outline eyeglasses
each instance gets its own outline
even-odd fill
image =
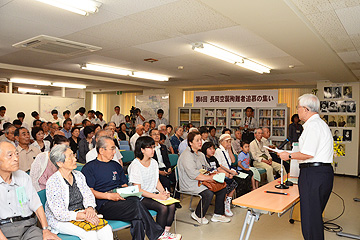
[[[115,145],[114,147],[109,148],[105,148],[103,149],[108,150],[115,151],[116,149]]]

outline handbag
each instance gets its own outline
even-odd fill
[[[96,226],[85,220],[83,221],[73,221],[75,220],[70,221],[70,222],[79,227],[87,231],[99,230],[106,226],[109,223],[104,219],[100,218],[99,220],[99,224]]]
[[[199,185],[198,183],[199,187],[201,184],[207,187],[210,191],[215,192],[217,192],[225,188],[226,186],[226,182],[221,183],[214,181],[209,182],[207,181],[199,181]],[[215,173],[211,174],[209,176],[215,175]]]

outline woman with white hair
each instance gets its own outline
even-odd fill
[[[65,145],[55,145],[50,153],[50,161],[57,167],[58,171],[53,174],[48,180],[46,186],[46,193],[47,201],[45,207],[45,214],[53,233],[60,233],[77,236],[82,240],[105,239],[103,240],[113,239],[112,229],[108,224],[99,230],[93,230],[87,231],[70,221],[86,221],[97,227],[100,221],[94,209],[96,205],[94,196],[89,187],[87,186],[85,177],[81,172],[73,170],[76,168],[76,159],[71,149]]]

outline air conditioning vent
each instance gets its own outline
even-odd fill
[[[71,41],[44,35],[39,35],[39,36],[17,43],[11,46],[18,48],[35,51],[45,53],[58,55],[68,57],[91,52],[97,51],[103,48],[85,44]]]

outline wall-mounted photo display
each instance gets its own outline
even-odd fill
[[[332,98],[341,98],[342,96],[342,87],[333,87],[333,92],[332,90],[333,95],[332,93]]]
[[[346,98],[352,98],[352,87],[350,86],[344,86],[343,89],[343,97]]]
[[[356,127],[356,116],[354,115],[348,115],[347,118],[347,125],[345,126],[350,127]]]
[[[346,141],[351,142],[352,140],[352,130],[344,129],[343,132],[343,141]]]
[[[334,142],[341,142],[342,140],[342,138],[341,133],[339,129],[332,129],[332,133]]]
[[[331,127],[337,127],[337,116],[335,115],[329,115],[328,118],[328,126]]]
[[[345,103],[347,106],[347,112],[351,113],[355,113],[356,111],[356,102],[354,101],[345,101]]]
[[[328,107],[328,111],[331,112],[338,112],[338,110],[337,101],[330,101]]]
[[[341,115],[337,116],[338,118],[338,125],[337,123],[338,127],[345,127],[346,125],[346,121],[347,119],[345,115]]]
[[[328,106],[329,102],[327,101],[320,101],[320,111],[324,113],[328,112]]]
[[[327,125],[328,123],[328,115],[320,115],[320,117]]]
[[[346,113],[347,111],[347,105],[346,101],[337,101],[338,111],[339,112]]]
[[[332,98],[333,94],[332,90],[333,91],[332,87],[324,87],[324,97],[325,99],[329,99]]]
[[[345,144],[339,144],[338,147],[338,151],[340,154],[340,156],[345,156],[346,154],[345,148]]]

